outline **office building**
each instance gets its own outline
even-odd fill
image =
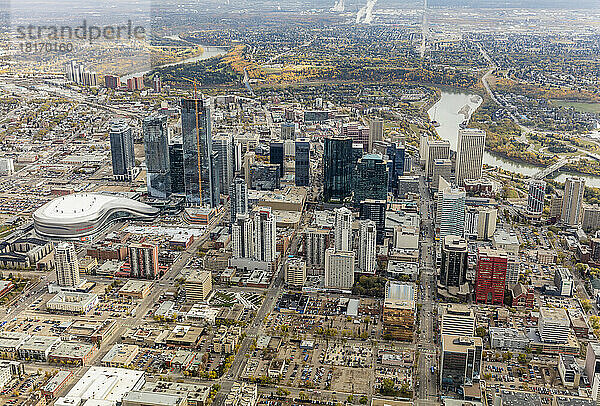
[[[257,261],[268,262],[273,262],[276,258],[276,220],[274,215],[273,215],[270,207],[259,207],[254,214],[254,250],[255,258]]]
[[[376,236],[377,232],[375,223],[370,220],[361,220],[359,224],[359,243],[357,252],[358,266],[358,271],[362,273],[374,274],[377,268],[376,251]]]
[[[475,316],[473,310],[469,306],[460,304],[449,304],[442,307],[441,329],[440,332],[443,335],[475,336]]]
[[[288,286],[301,289],[304,284],[306,280],[307,273],[306,266],[306,262],[299,258],[289,258],[286,263],[285,268],[285,281]]]
[[[405,148],[401,143],[392,143],[386,147],[386,151],[389,177],[388,182],[388,191],[397,196],[398,194],[398,178],[405,175],[405,161],[406,157]]]
[[[354,275],[355,253],[351,251],[337,251],[333,248],[328,248],[325,253],[325,287],[338,289],[349,290],[354,286]]]
[[[187,277],[184,284],[186,295],[186,301],[195,303],[206,301],[212,290],[212,272],[196,270]]]
[[[369,128],[362,125],[356,122],[342,124],[341,133],[342,137],[350,137],[355,144],[360,144],[362,147],[362,151],[368,151],[369,147]]]
[[[150,197],[161,199],[166,199],[171,193],[170,153],[169,148],[168,138],[167,117],[163,115],[155,115],[143,119],[143,128],[144,144],[146,163],[147,190]]]
[[[478,129],[472,129],[468,128],[459,130],[457,147],[456,164],[456,183],[460,186],[464,186],[465,179],[472,180],[476,180],[481,179],[482,175],[483,159],[486,135],[485,131]]]
[[[214,137],[212,141],[213,152],[215,154],[215,165],[217,178],[219,185],[219,189],[222,194],[228,194],[234,177],[234,161],[233,154],[232,135],[225,135],[221,134]]]
[[[439,283],[446,287],[459,287],[468,281],[466,279],[468,268],[468,248],[466,240],[461,237],[452,235],[446,235],[443,240],[441,260],[440,278]]]
[[[111,121],[109,133],[111,152],[113,174],[116,180],[132,180],[135,164],[134,141],[131,127],[123,120]]]
[[[382,315],[382,319],[384,331],[384,337],[406,341],[412,341],[415,328],[416,300],[416,289],[414,283],[403,283],[392,281],[387,281],[385,289],[384,302]]]
[[[465,219],[465,212],[466,192],[461,188],[453,188],[446,183],[443,179],[439,182],[441,187],[443,185],[438,194],[437,211],[437,222],[439,225],[439,233],[441,238],[450,235],[458,236],[462,237],[464,233]]]
[[[368,199],[361,202],[359,208],[359,220],[371,220],[375,223],[377,232],[377,244],[382,244],[385,237],[385,222],[387,201],[383,200],[378,200]]]
[[[281,177],[279,165],[267,164],[261,164],[257,163],[250,166],[250,188],[257,190],[265,190],[272,191],[280,188],[280,181]]]
[[[171,192],[177,194],[185,194],[184,168],[183,145],[181,139],[169,144],[169,158],[170,164],[171,186]]]
[[[186,200],[190,205],[217,207],[220,202],[219,184],[214,186],[212,140],[212,120],[210,103],[209,99],[181,99],[181,116],[183,140],[184,178]]]
[[[284,140],[292,140],[292,141],[296,139],[296,124],[293,122],[283,122],[281,125],[281,139]]]
[[[384,119],[376,117],[378,118],[373,118],[369,120],[369,147],[368,152],[372,151],[374,141],[383,141],[383,135]]]
[[[254,258],[253,243],[253,223],[251,218],[246,214],[238,214],[235,220],[232,224],[232,254],[233,258]]]
[[[529,181],[527,209],[527,214],[531,216],[539,217],[542,215],[544,207],[544,201],[546,186],[546,181],[533,179]]]
[[[334,239],[334,247],[335,251],[351,251],[352,247],[352,232],[353,216],[351,211],[345,207],[342,207],[335,210]]]
[[[477,239],[482,240],[489,240],[496,233],[497,217],[498,210],[495,208],[483,207],[478,209],[477,230]]]
[[[440,159],[450,159],[450,145],[449,141],[445,140],[428,140],[427,143],[425,153],[425,172],[427,179],[432,179],[433,173],[433,169],[435,160]]]
[[[481,247],[483,248],[479,248],[477,263],[475,290],[475,299],[477,303],[481,303],[495,305],[502,305],[504,301],[504,296],[506,280],[508,256],[505,251]]]
[[[307,138],[302,138],[295,141],[295,186],[310,186],[310,140]]]
[[[352,172],[353,168],[352,159],[352,139],[347,137],[327,137],[324,141],[323,168],[323,197],[326,202],[334,201],[343,202],[351,196],[352,188]]]
[[[575,359],[574,355],[564,354],[559,354],[558,369],[559,374],[562,384],[568,389],[574,389],[579,387],[581,375],[581,369]],[[565,402],[565,406],[576,406],[569,402]]]
[[[54,252],[55,265],[58,285],[62,287],[77,288],[80,284],[79,263],[76,251],[74,245],[71,243],[64,242],[57,245]]]
[[[585,363],[585,373],[588,378],[589,382],[594,382],[594,378],[600,374],[600,342],[588,342],[587,345]]]
[[[367,199],[382,200],[387,200],[388,184],[389,177],[387,163],[380,154],[366,154],[357,162],[356,177],[354,184],[354,203],[358,206],[363,201]]]
[[[574,280],[573,276],[571,272],[568,268],[561,267],[557,267],[555,271],[554,279],[554,283],[558,291],[561,296],[565,296],[572,297],[575,290]]]
[[[231,224],[235,223],[236,219],[238,215],[247,215],[249,210],[248,201],[248,193],[247,186],[244,179],[241,177],[236,177],[231,184],[229,189],[230,205],[230,218]]]
[[[14,168],[14,160],[11,158],[0,158],[0,176],[9,176],[13,175],[15,171]]]
[[[558,308],[540,307],[538,323],[538,330],[540,338],[543,343],[560,344],[568,343],[570,332],[570,322],[566,311],[562,308]]]
[[[326,229],[312,227],[305,230],[305,243],[306,263],[308,267],[324,269],[325,263],[325,252],[329,245],[330,235],[330,231]]]
[[[269,150],[269,162],[271,165],[275,165],[279,166],[279,176],[282,177],[284,176],[284,147],[283,142],[271,142]]]
[[[158,245],[146,243],[135,243],[128,246],[130,267],[130,276],[135,278],[148,279],[155,279],[160,277],[160,272],[158,258]]]
[[[577,177],[569,176],[565,182],[560,219],[562,225],[570,227],[578,227],[581,223],[583,198],[585,189],[585,179]]]
[[[438,178],[443,177],[447,182],[451,182],[452,163],[450,159],[436,159],[433,164],[433,172],[431,186],[432,189],[437,191],[439,189],[440,179]]]
[[[462,390],[463,386],[471,386],[479,381],[481,377],[483,347],[481,338],[455,335],[442,335],[442,351],[440,369],[440,381],[442,389],[455,391]]]

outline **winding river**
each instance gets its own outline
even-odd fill
[[[430,118],[437,121],[440,125],[436,129],[441,138],[449,141],[453,151],[456,151],[459,126],[465,119],[469,119],[474,111],[481,105],[482,101],[481,97],[477,95],[458,91],[454,92],[444,90],[441,93],[441,98],[428,111]],[[540,167],[529,164],[518,162],[487,152],[484,153],[484,163],[490,166],[504,169],[513,172],[522,174],[529,177],[540,171]],[[600,188],[600,177],[576,174],[586,180],[586,185]],[[562,173],[553,179],[563,183],[568,175]]]

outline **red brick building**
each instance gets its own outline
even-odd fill
[[[482,303],[496,305],[502,305],[504,300],[505,285],[507,269],[507,254],[505,251],[488,248],[480,248],[478,254],[477,268],[475,290],[475,299],[477,303]]]

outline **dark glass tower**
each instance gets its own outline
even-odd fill
[[[171,193],[171,179],[168,138],[167,119],[165,115],[157,115],[148,117],[143,120],[143,131],[147,173],[147,185],[148,195],[152,197],[163,199],[167,198]]]
[[[324,139],[323,172],[323,196],[325,201],[343,201],[351,196],[352,168],[352,139],[347,137],[330,137]]]
[[[213,167],[212,140],[211,136],[212,126],[210,103],[208,99],[182,99],[182,108],[181,113],[182,119],[184,178],[186,201],[191,205],[204,205],[215,207],[219,204],[220,198],[217,187],[213,183]]]
[[[386,162],[380,154],[366,154],[358,161],[356,175],[357,173],[354,189],[354,201],[356,205],[367,199],[382,200],[387,200],[388,182],[388,170]]]
[[[123,120],[111,122],[109,134],[111,150],[113,174],[117,179],[131,179],[133,169],[135,165],[134,142],[132,131],[130,126]]]
[[[176,142],[169,145],[170,177],[171,175],[171,193],[184,194],[185,192],[184,174],[183,157],[183,146],[180,139],[179,142]]]
[[[280,169],[279,172],[281,177],[285,176],[284,175],[284,146],[283,142],[271,142],[269,152],[269,160],[270,164],[278,165]]]
[[[405,169],[405,147],[401,144],[392,143],[392,144],[387,146],[386,153],[388,157],[389,177],[389,191],[394,193],[394,195],[398,195],[398,177],[403,176]]]
[[[304,138],[302,139],[298,139],[295,143],[295,186],[310,186],[310,143],[309,139]]]

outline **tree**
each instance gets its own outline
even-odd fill
[[[528,360],[528,357],[524,354],[519,354],[517,358],[518,362],[523,365],[527,364]]]
[[[487,334],[487,329],[484,327],[480,327],[482,326],[478,327],[477,326],[476,332],[476,336],[484,338]]]

